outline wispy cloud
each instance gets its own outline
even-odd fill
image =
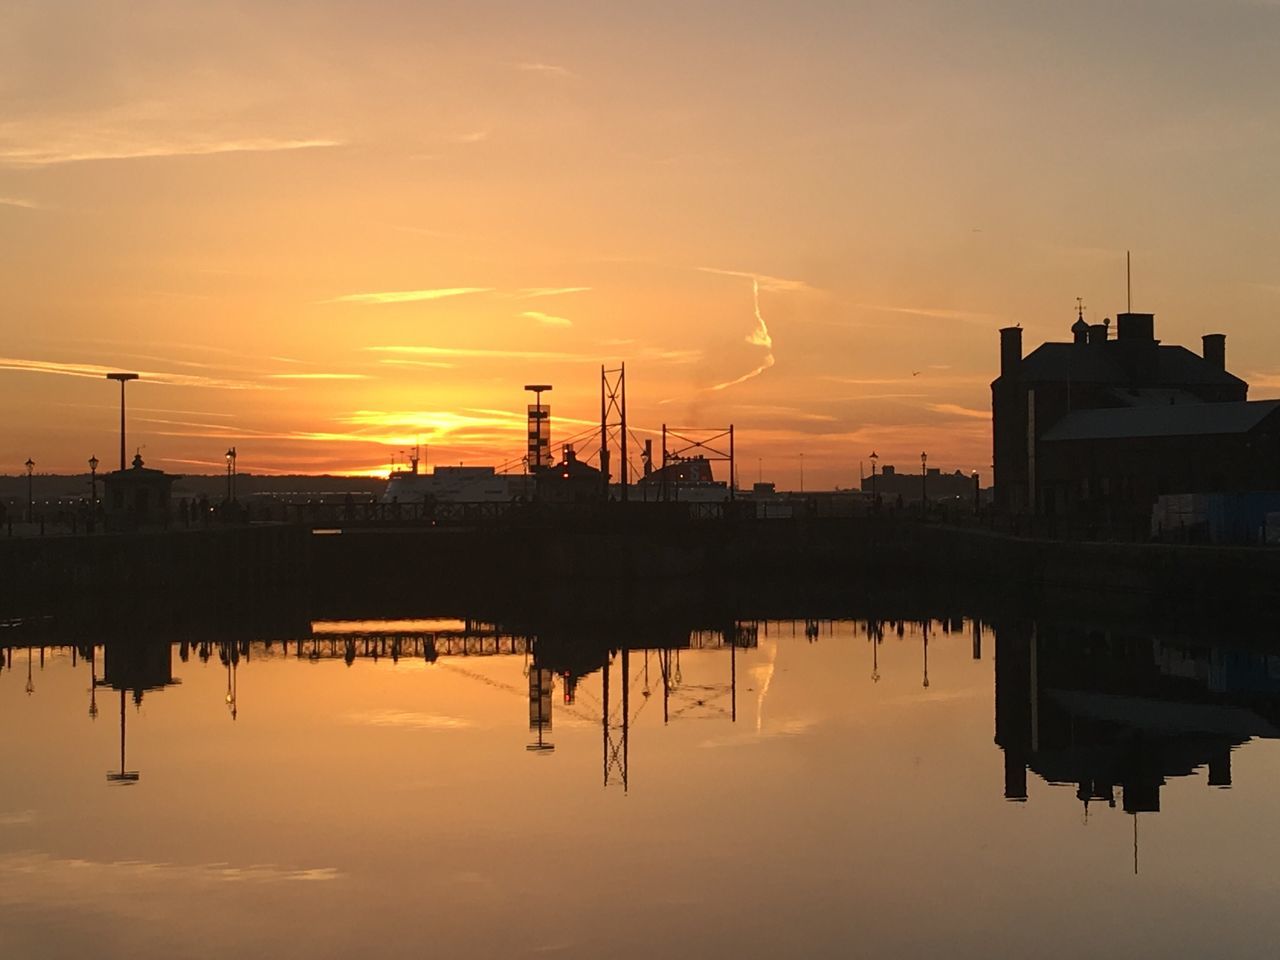
[[[398,358],[381,358],[378,362],[386,365],[412,367],[440,369],[451,369],[455,367],[455,364],[443,361],[434,361],[418,360]]]
[[[938,319],[959,321],[968,323],[987,324],[998,322],[1002,319],[998,314],[942,308],[867,304],[855,304],[858,308],[866,310]]]
[[[940,403],[938,404],[928,404],[928,409],[940,414],[985,420],[991,420],[991,411],[969,408],[951,403]]]
[[[759,290],[764,290],[768,292],[816,292],[806,281],[775,277],[768,275],[709,267],[698,267],[697,270],[704,273],[752,280]]]
[[[157,141],[148,143],[107,141],[95,143],[77,137],[62,141],[35,146],[0,147],[0,162],[18,165],[42,166],[91,161],[197,156],[232,153],[261,153],[335,147],[343,145],[343,141],[330,139],[291,139],[257,138],[214,141]]]
[[[0,370],[6,370],[97,379],[101,379],[119,368],[90,364],[77,364],[16,358],[0,357]],[[154,371],[136,371],[145,382],[176,386],[201,387],[234,390],[273,389],[259,382]]]
[[[570,319],[558,316],[548,314],[538,311],[525,311],[520,315],[527,319],[535,320],[542,324],[550,326],[568,327],[574,325]]]
[[[436,300],[466,295],[492,292],[493,288],[463,287],[441,288],[347,294],[321,303],[333,303],[388,304]]]
[[[516,294],[523,298],[535,298],[570,294],[589,291],[593,288],[583,286],[572,286],[568,287],[544,287],[522,288]]]
[[[535,360],[574,363],[600,363],[599,355],[554,351],[523,350],[399,345],[381,345],[364,348],[371,352],[411,356],[467,358],[506,360]],[[631,353],[633,357],[651,361],[678,364],[694,363],[702,358],[701,351],[645,347]]]
[[[476,129],[452,135],[445,138],[448,142],[460,144],[473,144],[485,141],[490,137],[491,133],[490,129]]]
[[[283,374],[272,374],[267,378],[277,380],[312,380],[335,381],[368,380],[373,378],[369,375],[356,373],[287,373]]]
[[[721,391],[759,376],[774,365],[773,341],[759,307],[759,295],[760,285],[756,278],[752,276],[753,308],[757,326],[746,338],[747,343],[765,348],[767,352],[761,364],[754,369],[732,380],[714,385],[710,389],[714,391]]]
[[[30,210],[40,209],[40,205],[35,202],[21,198],[0,196],[0,206],[5,206]]]
[[[523,62],[515,64],[515,68],[522,71],[563,78],[572,78],[576,76],[571,70],[559,65],[537,61]]]

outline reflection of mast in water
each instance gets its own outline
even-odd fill
[[[28,654],[27,675],[25,690],[28,696],[33,695],[35,688],[32,673],[32,651],[29,645],[27,649]]]
[[[120,770],[116,772],[108,772],[105,777],[109,783],[124,785],[129,785],[137,782],[140,778],[140,772],[126,770],[126,690],[122,687],[119,692],[120,700]]]
[[[610,709],[610,679],[612,658],[607,658],[602,669],[602,724],[604,759],[604,786],[621,783],[625,794],[629,787],[628,767],[630,718],[629,711],[629,691],[630,683],[629,660],[629,649],[623,647],[620,653],[622,686],[620,722],[612,721]]]
[[[556,747],[545,739],[545,734],[552,729],[552,695],[554,674],[552,670],[531,666],[528,670],[529,730],[536,732],[537,738],[535,742],[526,745],[526,751],[542,754],[553,752]]]

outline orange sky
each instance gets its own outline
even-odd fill
[[[232,443],[246,472],[377,470],[420,435],[435,461],[498,462],[520,455],[524,382],[552,382],[553,444],[598,415],[598,364],[626,360],[632,425],[736,424],[741,478],[796,486],[802,451],[808,488],[852,484],[871,450],[906,469],[927,449],[933,466],[989,472],[989,394],[999,325],[1022,323],[1028,346],[1066,336],[1078,295],[1096,320],[1124,308],[1124,249],[1135,251],[1135,308],[1157,312],[1157,337],[1198,347],[1201,332],[1227,332],[1229,366],[1254,384],[1253,398],[1278,395],[1280,359],[1271,330],[1280,295],[1274,158],[1280,145],[1280,6],[1258,0],[1051,4],[925,0],[893,4],[752,2],[651,5],[472,3],[8,3],[0,16],[0,281],[6,299],[0,353],[0,472],[81,470],[90,454],[114,461],[117,394],[100,367],[143,371],[131,390],[130,442],[153,464],[187,474],[217,469]]]

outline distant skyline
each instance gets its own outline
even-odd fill
[[[736,425],[740,478],[797,486],[802,454],[806,488],[853,486],[871,461],[917,470],[922,449],[940,469],[990,472],[990,382],[997,373],[998,327],[1021,323],[1027,348],[1067,337],[1079,296],[1094,323],[1125,308],[1125,249],[1134,253],[1134,309],[1156,313],[1156,337],[1199,351],[1201,333],[1227,333],[1227,367],[1251,383],[1250,399],[1280,397],[1280,194],[1274,164],[1280,148],[1280,3],[1258,0],[1044,3],[1022,0],[670,4],[69,2],[9,2],[0,16],[0,287],[5,293],[0,393],[4,416],[0,472],[82,472],[90,454],[115,465],[119,390],[103,373],[136,369],[144,379],[129,386],[129,441],[151,464],[182,473],[216,472],[233,444],[243,472],[377,472],[420,437],[436,462],[499,463],[523,450],[525,382],[552,383],[552,446],[599,417],[599,366],[626,361],[631,425]]]

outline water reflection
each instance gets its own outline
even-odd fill
[[[1029,771],[1050,785],[1073,785],[1085,818],[1099,804],[1134,815],[1159,812],[1164,783],[1206,769],[1209,786],[1228,789],[1232,782],[1232,750],[1254,739],[1280,738],[1280,657],[1216,642],[1176,640],[1050,620],[1006,619],[987,626],[980,619],[732,621],[715,628],[656,626],[654,643],[634,636],[619,643],[561,625],[533,633],[492,622],[453,618],[312,620],[304,637],[166,641],[119,639],[100,643],[25,643],[10,630],[0,669],[14,670],[15,653],[25,660],[25,694],[33,696],[48,653],[88,669],[88,717],[99,717],[99,690],[114,691],[119,702],[119,763],[105,778],[112,784],[137,784],[142,774],[128,766],[128,701],[140,713],[144,697],[180,684],[172,661],[217,662],[225,672],[224,703],[231,722],[240,715],[239,670],[260,661],[420,663],[527,701],[528,753],[549,757],[556,749],[554,734],[557,715],[600,728],[602,784],[629,789],[632,729],[651,702],[660,705],[661,722],[738,719],[739,652],[757,650],[763,636],[802,636],[810,645],[847,628],[869,650],[871,684],[881,681],[880,652],[887,638],[918,643],[920,689],[930,689],[929,654],[931,636],[967,636],[973,661],[982,661],[985,637],[994,638],[995,743],[1003,750],[1005,800],[1027,802]],[[521,684],[472,668],[477,658],[513,658],[521,662]],[[770,666],[757,679],[762,703],[772,679]],[[694,673],[687,672],[688,656],[702,653]]]

